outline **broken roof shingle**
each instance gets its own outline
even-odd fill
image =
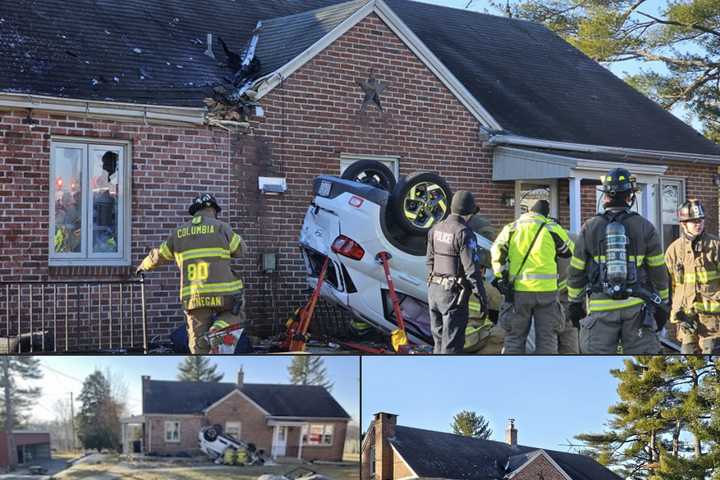
[[[440,478],[455,480],[495,480],[504,478],[507,472],[505,468],[510,458],[514,456],[516,461],[524,455],[536,452],[537,448],[522,446],[512,447],[506,443],[475,438],[402,426],[397,426],[395,434],[389,441],[407,463],[419,477]],[[620,477],[587,456],[543,449],[573,480],[622,480]]]
[[[304,385],[258,384],[243,384],[241,392],[273,416],[313,418],[332,418],[345,419],[351,418],[326,389],[320,386]],[[199,413],[236,389],[237,385],[233,383],[207,382],[189,382],[149,380],[143,383],[143,414],[188,414]]]

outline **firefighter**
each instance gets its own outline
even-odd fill
[[[468,221],[478,210],[471,192],[459,191],[453,195],[451,203],[451,216],[434,226],[428,234],[427,256],[428,278],[428,298],[431,326],[434,343],[434,353],[463,353],[466,326],[468,322],[468,303],[471,291],[477,296],[482,317],[487,314],[487,302],[483,282],[483,269],[480,263],[479,249],[474,232],[467,225]]]
[[[557,257],[559,279],[558,288],[558,298],[564,318],[563,327],[558,334],[558,354],[579,354],[579,336],[578,331],[571,322],[568,316],[568,311],[569,305],[567,289],[567,278],[570,258],[564,257]],[[577,239],[577,235],[569,234],[570,238],[574,243]]]
[[[245,323],[243,282],[232,273],[230,259],[241,255],[242,239],[228,224],[217,219],[217,214],[222,210],[213,195],[205,193],[197,196],[189,207],[189,212],[192,217],[191,221],[173,230],[160,247],[152,250],[137,269],[138,274],[174,260],[180,270],[180,297],[186,314],[190,353],[205,354],[209,352],[209,344],[204,336],[208,331],[213,320],[221,318],[231,323]]]
[[[668,278],[659,236],[651,222],[631,210],[637,190],[634,177],[625,168],[614,168],[601,178],[602,184],[604,212],[588,220],[582,227],[570,265],[568,281],[569,315],[572,322],[579,329],[581,352],[591,354],[616,354],[621,343],[624,354],[658,354],[660,347],[657,332],[662,329],[667,318]]]
[[[665,262],[670,274],[673,290],[671,321],[678,327],[678,337],[682,344],[681,354],[720,354],[720,239],[704,230],[705,213],[701,202],[696,199],[689,199],[678,209],[678,217],[681,227],[681,236],[671,244],[665,254]]]
[[[535,354],[555,354],[558,350],[558,334],[565,322],[558,300],[558,269],[556,257],[571,257],[574,246],[566,231],[549,217],[549,203],[545,200],[538,200],[529,211],[513,222],[505,226],[492,246],[492,263],[494,275],[494,284],[506,297],[499,316],[499,324],[505,330],[504,353],[509,354],[525,353],[525,347],[532,319],[535,323]]]

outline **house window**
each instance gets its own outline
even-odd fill
[[[225,433],[234,437],[234,438],[239,440],[241,437],[241,422],[226,422],[225,427]]]
[[[165,441],[168,443],[180,443],[180,422],[174,421],[165,421]]]
[[[680,227],[677,215],[677,211],[685,199],[684,182],[679,179],[660,179],[660,192],[662,236],[664,250],[666,250],[675,239],[679,238],[680,232]]]
[[[399,158],[391,156],[356,155],[342,154],[340,160],[340,174],[342,174],[348,166],[357,161],[362,160],[373,160],[381,162],[389,168],[394,173],[396,180],[399,176]]]
[[[545,200],[549,202],[550,206],[550,217],[557,218],[557,180],[538,181],[534,180],[532,181],[516,181],[515,188],[515,203],[516,217],[528,212],[533,205],[539,200]]]
[[[72,142],[52,142],[50,163],[49,260],[51,265],[130,265],[130,220],[129,175],[130,169],[127,152],[129,148],[127,144],[103,144]]]
[[[324,445],[328,446],[333,444],[333,438],[334,426],[332,425],[312,424],[303,430],[303,445]]]

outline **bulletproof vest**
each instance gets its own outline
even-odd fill
[[[462,231],[470,228],[460,221],[460,217],[456,215],[452,215],[444,221],[437,224],[433,230],[433,249],[434,253],[433,272],[434,275],[451,277],[458,277],[462,276],[462,267],[459,255],[460,242],[459,237]]]

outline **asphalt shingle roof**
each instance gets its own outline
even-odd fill
[[[337,418],[343,419],[351,418],[326,389],[320,386],[267,384],[244,384],[241,391],[265,410],[272,416],[319,418]],[[150,380],[143,384],[143,414],[188,414],[199,413],[236,389],[237,385],[233,383],[164,381]]]
[[[395,435],[389,441],[418,476],[432,478],[443,478],[455,480],[496,480],[504,478],[507,472],[505,468],[510,458],[514,457],[514,469],[522,463],[517,463],[521,456],[538,450],[538,448],[523,446],[512,447],[506,443],[475,438],[402,426],[397,426]],[[543,449],[573,480],[621,480],[621,478],[587,456]]]
[[[4,2],[0,22],[0,91],[41,94],[74,98],[199,107],[212,88],[232,76],[217,38],[221,36],[235,53],[242,53],[258,20],[266,24],[257,48],[262,72],[267,74],[317,41],[363,3],[359,0],[343,4],[338,0],[214,0],[187,2],[178,0],[150,3],[139,1],[79,0],[71,4],[58,0]],[[390,7],[460,81],[507,132],[534,138],[576,143],[716,155],[720,154],[719,148],[540,24],[406,0],[385,0]],[[207,33],[213,33],[216,60],[204,55]]]

